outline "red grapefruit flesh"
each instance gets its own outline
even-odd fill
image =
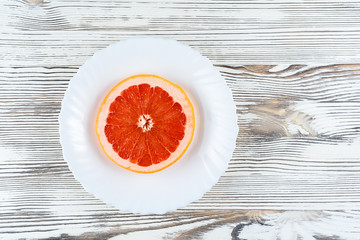
[[[195,119],[194,108],[188,97],[183,89],[171,82],[156,75],[135,75],[122,81],[112,88],[103,101],[99,110],[96,121],[96,131],[99,142],[106,155],[114,162],[118,165],[131,171],[143,173],[150,173],[159,171],[169,166],[177,161],[187,150],[193,138],[195,126]]]

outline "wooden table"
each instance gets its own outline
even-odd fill
[[[133,1],[129,0],[115,1],[1,0],[0,75],[0,239],[237,239],[360,239],[360,13],[360,1],[266,1],[262,0],[244,1],[228,0],[204,1]],[[221,72],[232,90],[237,107],[239,131],[236,149],[227,171],[213,188],[199,200],[180,210],[162,215],[143,215],[121,212],[101,202],[85,191],[74,178],[63,158],[59,138],[57,119],[60,111],[62,98],[70,80],[80,66],[96,51],[112,43],[134,36],[155,36],[175,39],[192,47],[208,57]]]

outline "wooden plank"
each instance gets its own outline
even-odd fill
[[[355,50],[360,48],[360,17],[359,13],[360,5],[359,1],[260,1],[176,1],[172,2],[144,1],[140,2],[132,1],[45,1],[39,4],[34,4],[23,1],[3,0],[0,5],[5,14],[0,16],[3,28],[0,40],[0,66],[22,66],[26,65],[55,66],[72,64],[78,66],[96,51],[116,41],[134,36],[153,36],[173,38],[193,47],[209,58],[216,64],[238,65],[242,64],[317,63],[343,63],[360,62],[360,52]]]
[[[275,239],[286,240],[293,236],[298,239],[326,239],[355,240],[359,239],[360,233],[359,225],[360,211],[274,211],[265,210],[261,211],[255,210],[229,210],[227,211],[183,211],[162,216],[143,216],[109,213],[88,218],[83,216],[84,220],[88,220],[89,224],[79,224],[68,218],[60,218],[58,223],[49,218],[42,221],[41,231],[36,224],[28,224],[24,226],[16,226],[10,219],[11,228],[5,228],[1,235],[6,239],[29,239],[29,234],[31,239],[87,239],[110,239],[114,240],[141,239],[155,240],[160,239],[175,239],[179,240],[194,239],[207,239],[211,240],[220,239],[260,239],[268,240]],[[22,231],[13,231],[16,229],[22,229]],[[93,221],[97,216],[99,220]]]

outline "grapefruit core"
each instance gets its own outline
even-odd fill
[[[102,148],[106,155],[115,163],[120,166],[133,172],[146,173],[151,173],[159,171],[171,165],[181,158],[188,148],[193,138],[195,127],[195,116],[193,106],[184,90],[170,81],[155,75],[135,75],[123,80],[113,87],[104,99],[100,107],[96,120],[96,131],[97,137]]]

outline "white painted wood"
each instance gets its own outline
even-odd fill
[[[275,233],[289,222],[298,222],[291,227],[312,225],[301,220],[302,213],[311,213],[323,226],[315,231],[311,226],[307,232],[297,228],[300,240],[309,232],[308,239],[332,239],[336,235],[341,239],[359,239],[359,213],[360,205],[360,64],[360,3],[356,1],[186,1],[39,1],[5,0],[0,3],[0,239],[33,239],[54,237],[58,239],[180,239],[252,239],[250,234],[258,231]],[[137,215],[121,212],[104,204],[87,193],[73,177],[62,157],[57,119],[66,87],[80,65],[96,51],[114,42],[132,36],[154,36],[174,38],[193,47],[212,60],[222,73],[232,91],[238,112],[239,135],[236,149],[227,171],[216,186],[200,200],[178,211],[163,215]],[[260,226],[254,219],[254,209],[272,209],[270,217],[255,217],[268,224]],[[289,210],[302,210],[296,214]],[[290,239],[281,235],[278,239]]]
[[[79,66],[95,51],[119,40],[134,36],[154,36],[174,38],[195,48],[208,57],[216,64],[265,64],[322,62],[327,63],[348,63],[359,62],[360,56],[360,13],[360,6],[358,1],[243,1],[128,1],[56,1],[45,1],[38,5],[19,0],[4,0],[0,3],[3,14],[0,20],[3,24],[0,51],[2,55],[0,65],[22,66],[27,65],[47,66],[72,65]]]

